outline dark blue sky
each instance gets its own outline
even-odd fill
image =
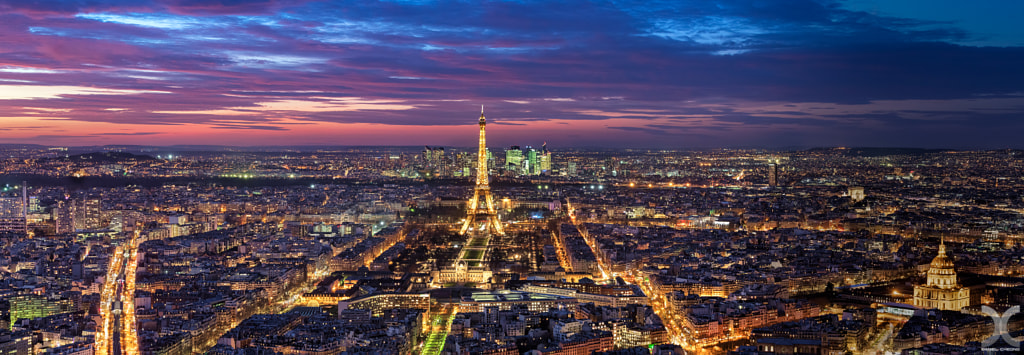
[[[969,148],[1024,147],[1024,26],[1018,24],[1024,1],[814,1],[792,0],[734,1],[540,1],[532,2],[378,1],[84,1],[0,1],[0,121],[0,143],[83,144],[303,144],[474,145],[473,126],[480,103],[487,105],[492,145],[548,143],[552,146],[687,147],[902,146]]]

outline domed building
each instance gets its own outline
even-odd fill
[[[955,265],[952,259],[946,255],[946,249],[944,241],[940,243],[938,255],[933,259],[927,272],[927,281],[925,285],[915,286],[913,299],[914,305],[921,308],[959,311],[970,304],[969,289],[958,284],[957,275],[954,269]]]

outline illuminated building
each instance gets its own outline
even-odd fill
[[[552,165],[552,153],[546,149],[546,141],[542,146],[541,152],[538,158],[538,166],[539,170],[538,174],[550,174]]]
[[[77,201],[73,205],[73,212],[72,216],[73,226],[76,230],[100,229],[106,226],[101,225],[101,203],[99,199],[93,198]]]
[[[57,205],[52,209],[51,213],[55,223],[55,233],[60,234],[75,232],[74,223],[73,204],[68,201],[62,201],[58,201]]]
[[[33,354],[32,339],[32,334],[30,331],[24,330],[17,332],[11,332],[4,330],[0,330],[0,354],[7,355],[26,355]]]
[[[25,186],[22,186],[21,196],[0,197],[0,231],[26,231],[27,215],[27,210],[28,206],[27,199],[27,192]],[[6,187],[4,191],[8,190]]]
[[[942,343],[949,344],[961,344],[982,341],[998,333],[990,316],[955,311],[931,309],[926,311],[918,311],[904,323],[901,329],[893,335],[891,349],[896,352],[911,348],[918,348],[932,344]],[[1001,352],[984,352],[994,354],[1019,354],[1019,351]],[[1008,329],[1015,329],[1012,320]],[[983,352],[970,352],[970,354],[979,354]]]
[[[856,203],[861,201],[865,199],[864,191],[864,187],[848,187],[848,195],[852,201]]]
[[[538,154],[537,150],[531,147],[527,147],[525,154],[525,164],[523,165],[522,174],[525,175],[540,175],[540,170],[538,164]]]
[[[771,187],[775,187],[779,186],[778,162],[773,161],[768,164],[768,185]]]
[[[614,339],[610,332],[594,332],[594,334],[575,337],[571,340],[554,344],[542,344],[536,349],[528,351],[523,354],[530,355],[583,355],[611,351],[614,347]]]
[[[668,338],[668,334],[666,330],[663,326],[636,326],[624,324],[616,324],[613,329],[614,343],[616,347],[621,349],[663,343],[667,342]]]
[[[69,299],[52,299],[48,297],[34,294],[12,296],[9,300],[10,304],[10,321],[12,328],[20,319],[32,319],[50,316],[56,314],[74,311],[74,302]]]
[[[433,147],[426,146],[423,152],[424,165],[429,175],[426,177],[443,177],[448,176],[448,166],[445,154],[445,149],[442,147]]]
[[[512,146],[506,150],[506,157],[505,159],[506,171],[511,172],[517,174],[521,172],[523,164],[523,152],[519,146]]]
[[[489,172],[495,170],[496,166],[496,158],[495,158],[493,153],[488,149],[487,150],[487,154],[486,154],[488,165],[488,170]]]
[[[39,196],[30,196],[28,200],[28,212],[31,213],[35,213],[42,212],[43,210],[42,206],[40,205],[40,201],[38,197]]]
[[[636,294],[632,293],[626,294],[601,294],[582,292],[572,288],[559,287],[535,285],[526,285],[520,288],[520,290],[528,292],[554,295],[566,297],[576,298],[582,303],[593,303],[599,306],[624,307],[633,304],[639,304],[646,305],[650,302],[642,293]]]
[[[471,158],[468,153],[459,153],[456,158],[457,169],[458,169],[456,177],[468,177],[472,175],[473,166],[473,162]]]
[[[507,290],[503,290],[492,292],[475,292],[462,298],[459,307],[460,312],[482,312],[488,307],[497,307],[498,310],[510,310],[517,306],[524,306],[528,311],[542,312],[547,311],[552,308],[574,310],[578,303],[577,299],[569,297],[546,294]]]
[[[387,311],[393,309],[418,309],[428,311],[430,304],[430,295],[425,293],[423,294],[376,294],[338,302],[339,318],[342,310],[369,310],[372,317],[380,317]]]
[[[952,259],[946,255],[946,249],[944,241],[940,243],[938,255],[933,259],[927,272],[927,281],[925,285],[915,286],[913,301],[915,306],[925,308],[936,308],[942,310],[958,311],[970,304],[970,290],[958,284],[957,277]]]
[[[433,272],[432,275],[435,283],[445,284],[452,283],[487,283],[491,281],[493,274],[483,261],[483,254],[478,254],[473,250],[480,250],[486,252],[486,247],[470,249],[468,248],[461,253],[460,258],[456,261],[452,267],[447,267],[442,270]],[[486,285],[477,285],[477,287],[486,287]]]
[[[709,299],[682,309],[684,327],[692,333],[697,343],[703,346],[714,344],[743,335],[756,328],[784,322],[794,321],[810,317],[816,317],[820,315],[820,308],[812,303],[787,299],[771,299],[752,301],[736,301],[716,299]]]
[[[24,212],[24,205],[21,197],[0,197],[0,231],[25,231],[26,227],[26,220]]]
[[[870,330],[875,324],[874,311],[869,309],[845,311],[843,314],[829,314],[805,318],[756,328],[750,331],[750,338],[756,341],[756,346],[759,350],[776,354],[842,354],[851,353],[856,354],[865,353],[864,349]]]

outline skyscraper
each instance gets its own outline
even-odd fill
[[[40,205],[40,201],[38,197],[36,196],[30,196],[28,202],[28,209],[29,213],[35,213],[42,212],[43,210],[42,206]]]
[[[422,161],[425,166],[429,166],[433,159],[433,150],[432,148],[428,146],[424,146],[424,149],[422,153]]]
[[[442,147],[433,147],[425,146],[423,153],[423,165],[429,177],[445,177],[449,175],[448,163],[445,154],[445,149]]]
[[[432,166],[434,167],[435,175],[442,177],[446,177],[450,175],[449,168],[448,160],[445,154],[445,149],[442,147],[436,147],[434,150],[434,158],[432,162]]]
[[[27,202],[27,190],[23,184],[20,196],[6,196],[0,197],[0,231],[27,231],[27,214],[28,209]]]
[[[76,230],[87,230],[104,228],[106,226],[102,224],[102,217],[101,200],[94,198],[86,198],[75,202],[72,212],[73,210],[73,225]]]
[[[490,172],[495,170],[496,168],[496,159],[493,153],[488,148],[486,151],[487,160],[488,164],[488,171]]]
[[[538,154],[537,150],[531,147],[527,147],[526,154],[526,163],[523,170],[524,175],[539,175],[540,171],[538,161]]]
[[[457,176],[465,177],[472,176],[473,166],[473,160],[468,153],[459,152],[456,157],[456,161],[458,174]]]
[[[25,231],[26,229],[25,206],[22,197],[0,197],[0,231]]]
[[[778,167],[777,162],[773,161],[768,164],[768,183],[770,187],[777,187],[779,182],[778,177]]]
[[[74,215],[74,203],[70,200],[62,200],[57,202],[57,205],[51,210],[52,217],[55,222],[55,233],[60,234],[70,233],[75,231]]]
[[[537,174],[550,174],[552,165],[552,155],[550,151],[546,147],[546,141],[542,146],[541,152],[538,158],[538,165],[540,172]]]
[[[505,165],[506,171],[513,172],[513,174],[520,174],[522,170],[523,160],[523,152],[519,146],[512,146],[506,150],[506,154]]]

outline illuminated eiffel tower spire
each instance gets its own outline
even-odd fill
[[[486,144],[486,136],[485,129],[486,123],[482,104],[479,122],[480,127],[478,152],[477,173],[474,194],[467,204],[467,217],[459,233],[464,235],[468,229],[473,225],[481,221],[485,224],[478,230],[486,230],[494,234],[501,235],[505,234],[498,218],[493,199],[489,186]]]

